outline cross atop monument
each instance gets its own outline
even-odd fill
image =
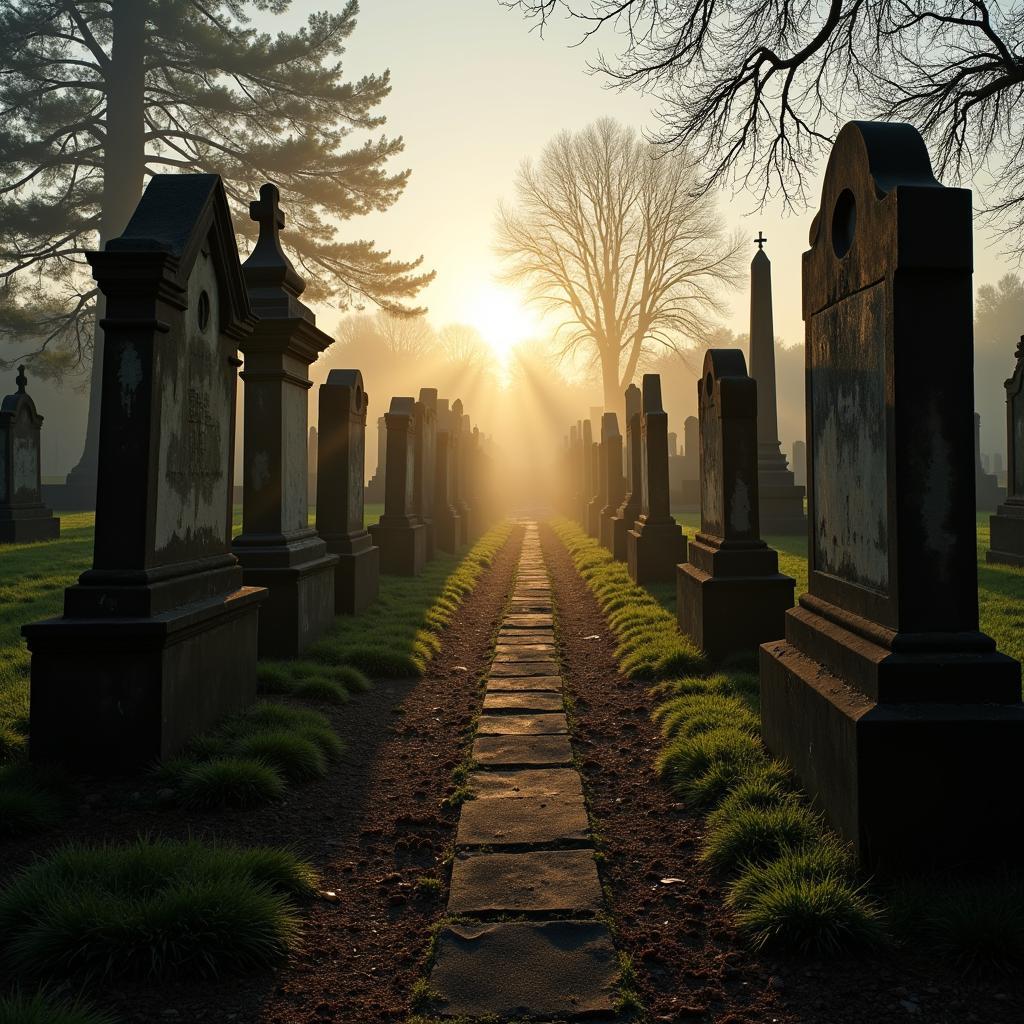
[[[243,272],[253,311],[262,317],[298,316],[315,322],[312,312],[296,300],[305,288],[305,282],[295,269],[281,245],[279,234],[287,222],[279,204],[280,192],[275,184],[267,182],[260,187],[260,198],[250,202],[250,218],[259,224],[259,236],[251,253],[243,265]]]
[[[261,239],[265,232],[276,238],[276,234],[285,227],[285,216],[279,205],[280,193],[276,185],[268,182],[262,185],[260,189],[260,200],[250,201],[250,218],[260,224],[260,231]]]
[[[27,386],[27,378],[25,374],[25,365],[23,364],[18,366],[18,374],[16,378],[16,382],[18,389],[18,393],[24,394]]]
[[[763,251],[764,243],[768,240],[766,236],[763,236],[762,232],[759,229],[759,235],[753,240],[757,243],[759,250]]]

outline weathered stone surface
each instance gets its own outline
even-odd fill
[[[504,625],[509,628],[520,629],[553,629],[553,617],[549,614],[510,613],[504,620]]]
[[[557,663],[551,659],[541,661],[534,661],[510,663],[506,662],[496,662],[491,666],[490,673],[492,677],[499,676],[556,675],[559,670]]]
[[[572,842],[581,843],[589,840],[589,826],[578,772],[567,767],[531,770],[475,772],[469,782],[477,798],[463,804],[456,837],[457,846],[517,846]]]
[[[545,655],[552,654],[556,651],[555,644],[522,642],[523,643],[502,643],[495,646],[495,660],[512,660],[502,656],[511,655],[518,656],[524,654],[538,654]]]
[[[527,630],[502,628],[499,632],[497,638],[498,644],[524,641],[542,643],[554,643],[554,634],[552,629]]]
[[[557,922],[525,922],[450,926],[439,935],[435,962],[430,977],[430,988],[439,995],[444,1015],[478,1017],[493,1015],[501,1019],[567,1017],[611,1012],[619,976],[617,956],[609,932],[603,924],[561,921]]]
[[[562,686],[561,676],[531,676],[521,677],[499,676],[488,678],[486,684],[486,692],[517,691],[541,691],[548,690],[561,692]]]
[[[563,699],[561,694],[547,691],[526,691],[518,693],[496,692],[484,694],[483,712],[517,712],[526,713],[563,712]]]
[[[601,909],[602,895],[593,853],[589,850],[561,850],[495,854],[459,853],[454,860],[448,909],[449,914],[482,913],[490,914],[555,912],[564,913],[593,913]]]
[[[572,762],[572,751],[568,735],[519,735],[515,736],[477,736],[471,753],[474,761],[481,766],[514,768],[570,766]]]
[[[549,734],[563,734],[567,732],[567,725],[564,713],[541,713],[533,715],[519,715],[506,713],[488,714],[487,707],[479,720],[478,735]]]

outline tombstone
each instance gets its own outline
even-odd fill
[[[0,405],[0,543],[24,543],[58,538],[60,531],[60,521],[42,501],[41,480],[41,451],[40,432],[44,417],[38,414],[33,400],[26,392],[27,379],[24,366],[19,365],[15,393],[5,397]]]
[[[671,431],[668,435],[668,447],[670,459],[679,455],[678,446],[678,435]]]
[[[449,408],[449,401],[445,399],[437,402],[435,445],[435,480],[433,492],[434,503],[433,522],[436,547],[452,554],[460,549],[462,535],[460,516],[453,504],[454,471],[452,437],[452,414]]]
[[[331,371],[319,390],[319,441],[317,451],[316,529],[330,553],[338,558],[334,573],[334,605],[336,613],[357,614],[370,605],[379,594],[380,551],[373,543],[364,521],[365,435],[369,401],[358,369],[337,369]]]
[[[612,540],[611,551],[616,560],[627,562],[627,535],[642,511],[641,493],[642,489],[640,482],[642,453],[642,406],[640,389],[631,383],[625,391],[626,439],[626,455],[625,492],[622,502],[612,518]]]
[[[580,452],[582,485],[580,506],[578,518],[582,527],[587,531],[589,524],[589,506],[592,499],[595,485],[593,473],[594,464],[592,456],[593,444],[593,435],[590,419],[582,420],[582,444]]]
[[[464,420],[463,403],[459,398],[452,403],[450,414],[450,443],[452,458],[452,503],[458,516],[460,533],[459,538],[460,547],[468,545],[471,536],[470,523],[471,510],[468,501],[465,454],[468,443],[464,436]]]
[[[761,643],[784,636],[784,614],[793,604],[795,580],[779,573],[777,552],[760,539],[757,460],[757,385],[747,374],[743,352],[737,349],[709,349],[704,356],[703,379],[697,382],[700,433],[701,529],[688,545],[688,561],[677,570],[677,616],[679,628],[714,660],[757,648]]]
[[[591,483],[590,487],[591,495],[587,507],[587,519],[586,526],[588,534],[595,539],[600,539],[600,519],[601,511],[606,503],[607,480],[605,463],[602,457],[601,445],[600,441],[593,441],[590,449],[591,457]],[[598,425],[599,435],[603,427],[599,421]]]
[[[602,484],[605,501],[600,513],[600,541],[610,551],[614,551],[614,518],[622,503],[625,495],[625,482],[622,469],[623,463],[623,442],[619,429],[617,415],[613,412],[608,412],[602,416],[602,437],[601,448],[602,470]]]
[[[460,471],[460,493],[465,511],[465,522],[466,544],[473,544],[482,533],[482,517],[481,510],[477,504],[476,483],[474,469],[473,430],[469,414],[463,414],[459,449]]]
[[[223,715],[240,710],[255,698],[258,615],[266,590],[242,585],[242,571],[231,549],[233,459],[238,347],[253,325],[224,188],[219,175],[154,175],[122,235],[107,242],[104,251],[86,253],[106,302],[102,372],[100,441],[93,566],[65,591],[63,617],[23,626],[31,654],[30,755],[35,761],[61,761],[89,772],[130,770],[170,755]]]
[[[795,440],[792,447],[794,480],[797,485],[806,489],[807,479],[806,444],[804,440]]]
[[[997,483],[1002,487],[1004,486],[1001,481],[1004,471],[1003,460],[1002,453],[997,451],[992,454],[992,470],[997,479]]]
[[[758,250],[751,263],[751,289],[749,359],[750,376],[758,383],[758,452],[761,531],[768,535],[804,535],[807,530],[807,521],[804,511],[804,488],[795,485],[793,472],[789,468],[778,437],[776,392],[775,347],[772,300],[771,263],[763,248],[766,239],[760,232],[756,240]]]
[[[1022,336],[1015,353],[1017,362],[1012,375],[1005,383],[1007,407],[1007,457],[1006,500],[997,507],[996,514],[990,517],[990,548],[986,555],[987,562],[1024,567],[1024,336]]]
[[[641,447],[641,511],[627,537],[627,561],[630,577],[637,583],[674,581],[677,564],[686,559],[686,539],[670,512],[668,471],[667,416],[662,405],[659,374],[644,374],[642,381]]]
[[[988,472],[987,457],[981,454],[980,441],[981,419],[980,414],[974,413],[975,495],[977,511],[995,511],[1004,496],[995,474]]]
[[[820,210],[811,227],[811,247],[803,257],[809,499],[809,590],[786,616],[786,640],[762,645],[760,667],[763,736],[772,754],[786,759],[828,821],[869,865],[920,870],[932,863],[1019,856],[1024,820],[1017,779],[1024,734],[1019,663],[997,652],[993,640],[979,632],[974,498],[971,192],[935,182],[923,140],[909,124],[852,122],[840,130],[825,173]]]
[[[276,185],[263,184],[259,200],[250,204],[250,218],[260,224],[258,241],[242,268],[251,306],[257,318],[253,332],[240,343],[245,361],[241,376],[244,383],[243,508],[241,533],[232,544],[247,585],[267,588],[269,595],[259,614],[259,652],[261,657],[295,657],[332,625],[335,613],[334,582],[337,558],[327,552],[326,543],[309,524],[308,469],[308,367],[334,340],[316,326],[314,313],[298,299],[305,285],[281,247],[278,234],[285,224]]]
[[[379,416],[377,420],[377,462],[374,474],[366,485],[364,500],[369,503],[380,504],[384,502],[386,467],[386,425],[384,416]]]
[[[701,498],[699,422],[697,417],[691,416],[684,419],[684,449],[682,459],[678,500],[680,508],[687,510],[699,510]]]
[[[435,556],[436,539],[433,520],[434,502],[433,494],[436,472],[437,392],[435,388],[421,388],[416,406],[414,512],[426,528],[426,560],[432,560]]]
[[[380,550],[380,570],[388,575],[413,576],[422,573],[426,558],[426,528],[415,514],[415,437],[416,425],[415,400],[410,397],[394,397],[385,418],[387,435],[385,507],[378,523],[369,527],[371,538]]]

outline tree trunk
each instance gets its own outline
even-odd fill
[[[145,158],[144,89],[144,65],[146,0],[111,0],[112,33],[111,54],[105,70],[107,96],[106,139],[99,247],[121,234],[136,206],[142,190]],[[94,508],[98,461],[100,407],[103,353],[103,336],[99,321],[103,318],[105,302],[101,294],[97,301],[89,399],[89,410],[84,450],[79,462],[68,475],[68,499],[80,507]]]

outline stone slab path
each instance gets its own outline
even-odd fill
[[[474,798],[463,804],[457,834],[448,912],[463,919],[444,928],[439,935],[429,985],[441,1016],[475,1019],[562,1021],[579,1017],[611,1019],[621,971],[610,933],[599,917],[604,907],[580,776],[573,763],[556,652],[550,584],[535,522],[527,526],[515,591],[498,636],[495,658],[486,682],[483,708],[472,753],[475,768],[468,782]]]

